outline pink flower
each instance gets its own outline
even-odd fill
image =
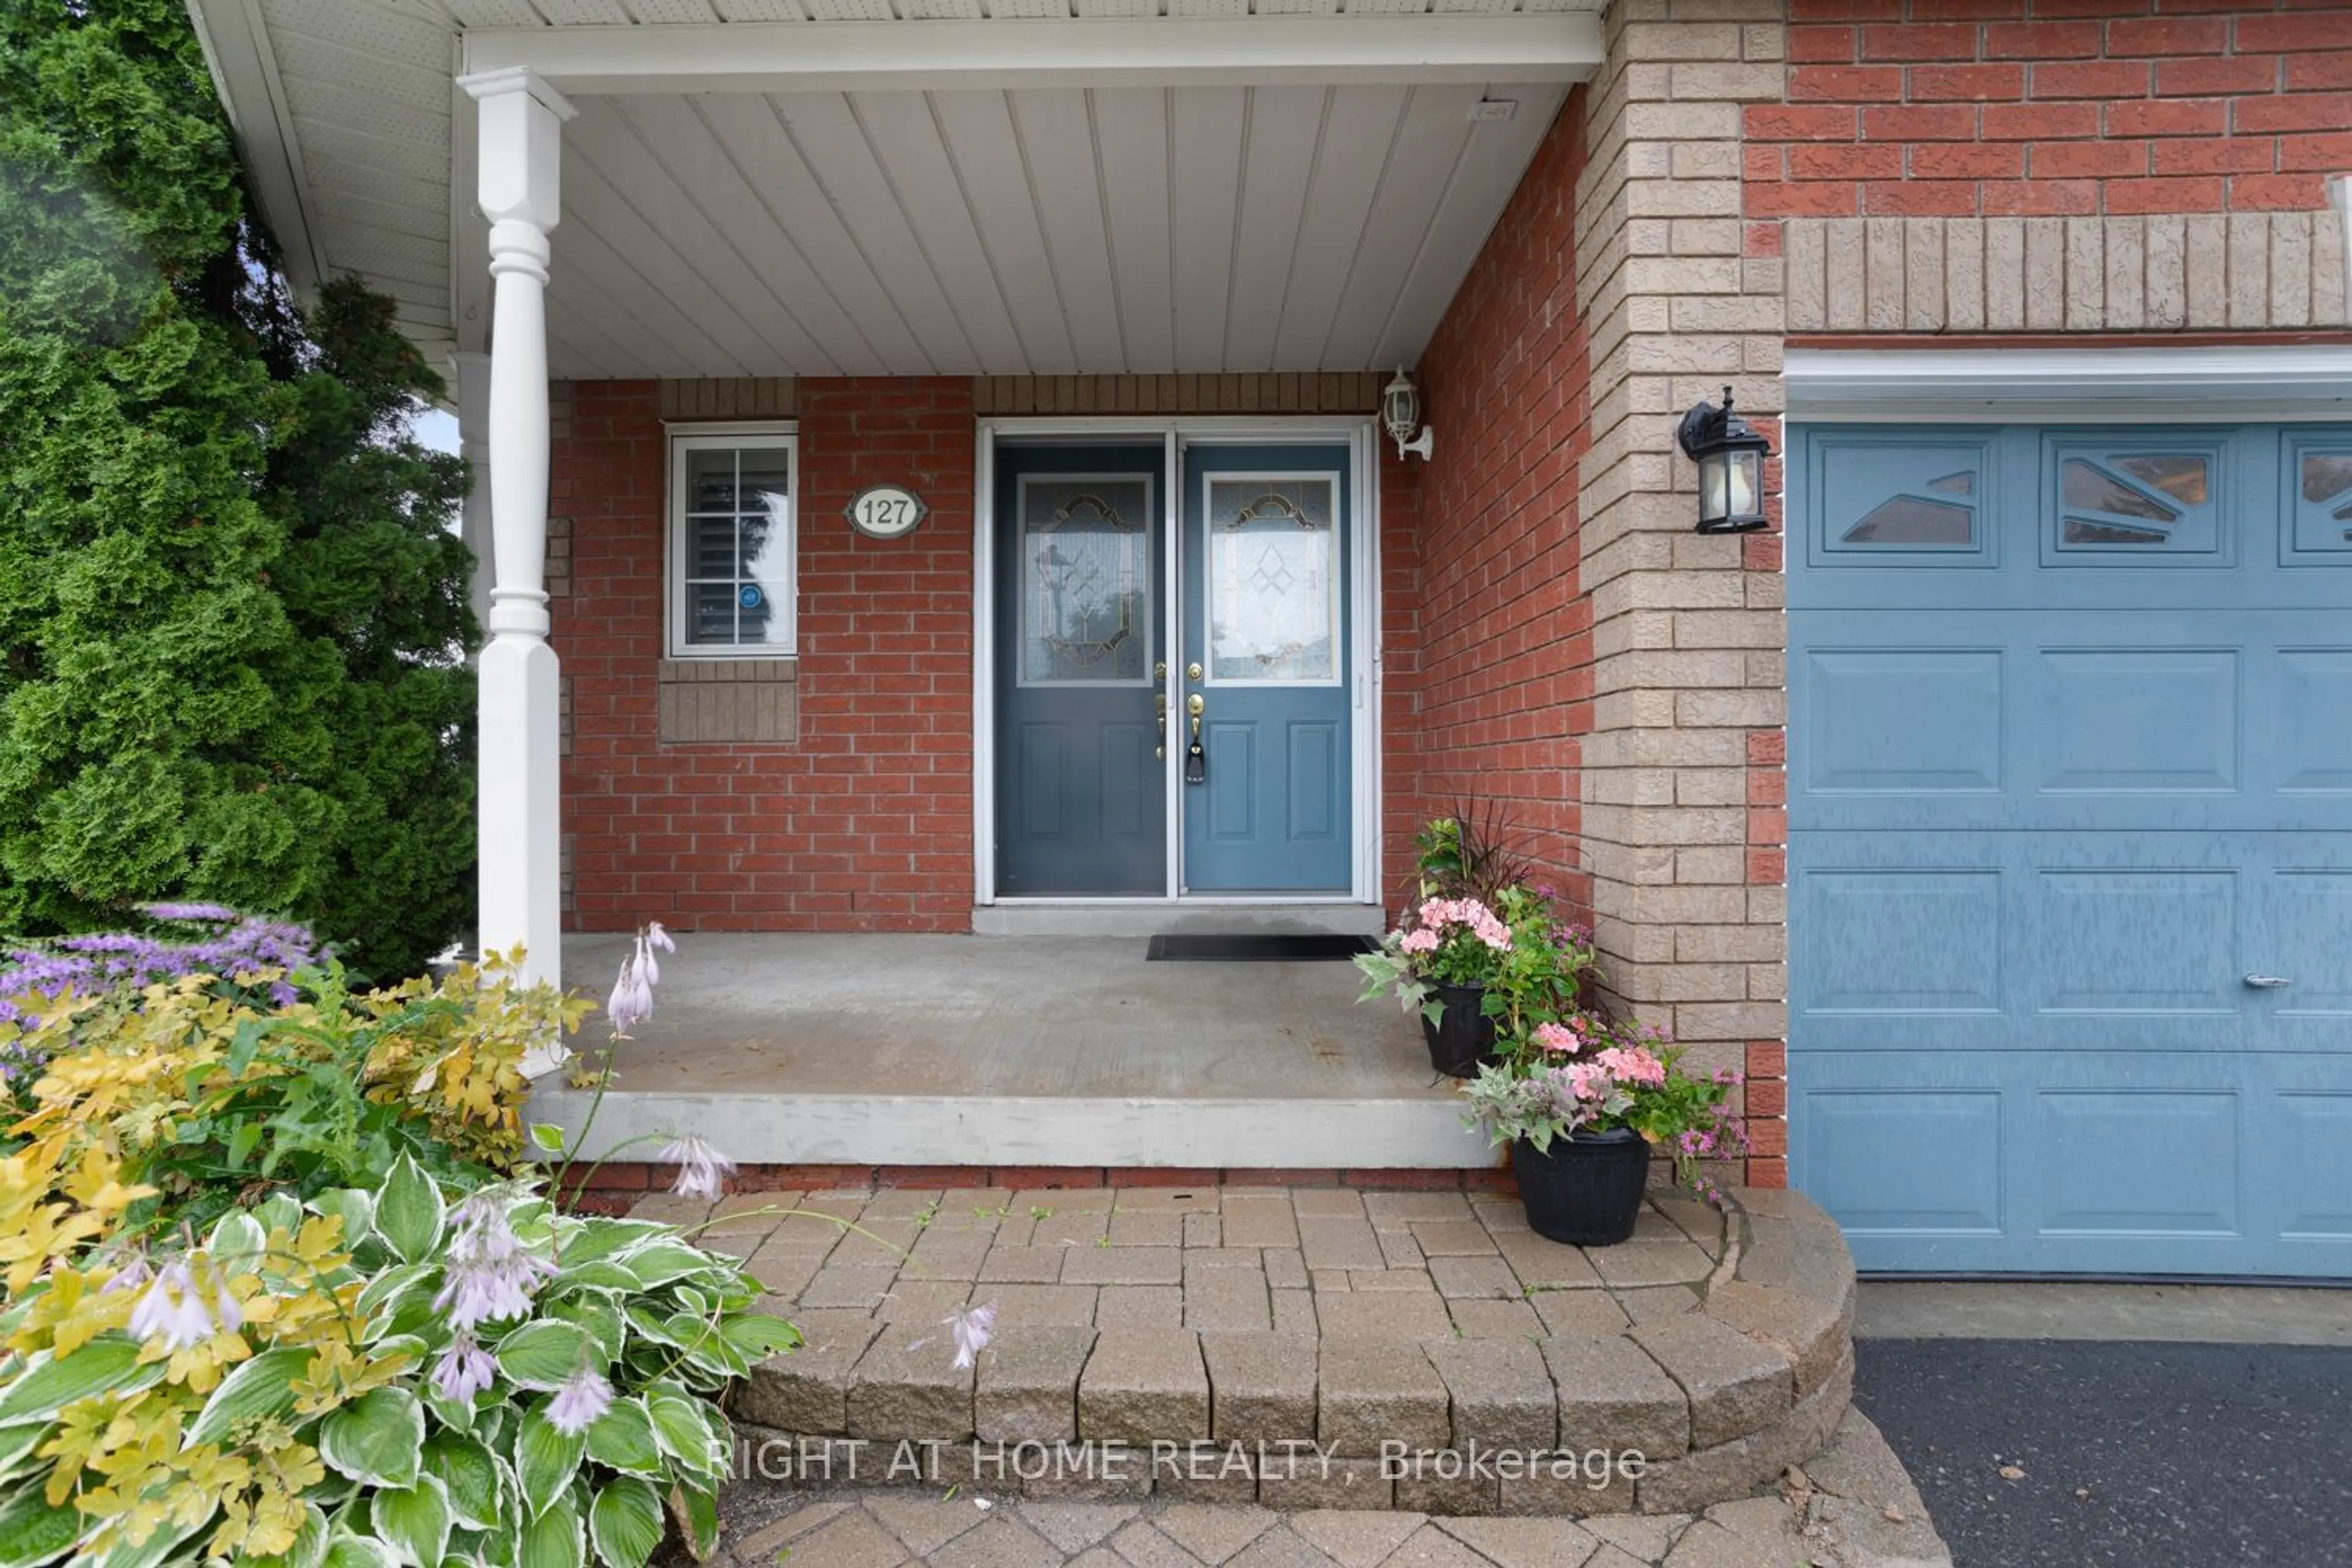
[[[1584,1043],[1575,1032],[1567,1026],[1557,1023],[1546,1023],[1537,1026],[1533,1032],[1534,1042],[1544,1050],[1568,1055],[1571,1055],[1581,1049]]]
[[[1433,930],[1423,928],[1408,932],[1401,939],[1400,946],[1402,951],[1408,953],[1423,954],[1435,952],[1440,944],[1440,939]]]
[[[1666,1079],[1664,1064],[1645,1047],[1612,1047],[1601,1051],[1595,1059],[1598,1067],[1618,1081],[1652,1087],[1662,1087]]]
[[[1574,1063],[1564,1069],[1569,1079],[1572,1092],[1578,1100],[1597,1101],[1603,1100],[1612,1085],[1610,1076],[1606,1069],[1594,1063]]]

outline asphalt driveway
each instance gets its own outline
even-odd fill
[[[2352,1349],[2318,1346],[1955,1339],[1860,1339],[1855,1405],[1878,1426],[1912,1476],[1958,1568],[2215,1568],[2227,1563],[2352,1568]]]

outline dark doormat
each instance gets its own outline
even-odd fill
[[[1240,934],[1231,935],[1160,934],[1150,938],[1146,959],[1152,961],[1295,961],[1345,960],[1377,949],[1377,938],[1366,936],[1322,934]]]

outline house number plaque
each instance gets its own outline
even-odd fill
[[[869,488],[860,492],[850,503],[845,512],[857,531],[875,539],[887,540],[898,539],[911,532],[928,516],[928,506],[911,491],[900,486],[885,485]]]

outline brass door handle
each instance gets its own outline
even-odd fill
[[[1155,748],[1155,758],[1164,759],[1166,754],[1166,738],[1167,698],[1164,692],[1154,694],[1154,703],[1157,741]]]

